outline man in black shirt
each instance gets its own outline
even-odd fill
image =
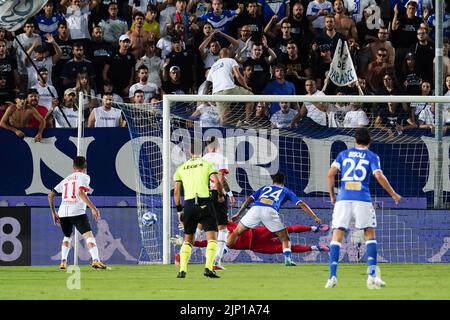
[[[7,54],[6,44],[5,40],[0,40],[0,73],[4,77],[6,81],[5,86],[8,90],[12,91],[14,89],[18,86],[19,79],[19,75],[17,71],[17,63],[15,57]]]
[[[115,92],[123,98],[128,96],[130,87],[134,82],[134,73],[136,61],[134,56],[129,50],[131,43],[129,36],[125,34],[120,36],[119,41],[119,48],[109,59],[104,66],[103,71],[103,81],[109,80],[113,84]]]
[[[84,58],[84,45],[80,42],[74,42],[72,50],[73,54],[73,58],[66,62],[62,70],[61,74],[61,78],[63,81],[63,89],[71,88],[75,87],[77,75],[85,72],[89,74],[90,79],[92,83],[95,81],[95,70],[92,62]]]

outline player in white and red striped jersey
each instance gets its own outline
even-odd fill
[[[211,180],[210,185],[211,197],[212,197],[216,214],[218,225],[217,250],[213,268],[216,270],[223,270],[225,269],[222,264],[222,259],[228,234],[227,226],[228,220],[228,210],[227,201],[218,202],[218,194],[215,188],[215,182]],[[228,160],[222,153],[218,152],[219,146],[217,138],[213,136],[207,139],[207,153],[202,157],[214,163],[217,170],[219,179],[224,189],[223,194],[226,194],[229,200],[231,206],[233,206],[235,200],[232,192],[228,184],[225,176],[229,173]]]
[[[70,248],[70,243],[74,225],[86,241],[87,247],[92,258],[92,262],[91,266],[95,269],[107,269],[107,266],[100,261],[99,254],[95,239],[88,219],[86,213],[86,208],[88,205],[96,221],[100,220],[100,212],[87,196],[87,192],[92,191],[89,185],[90,177],[86,174],[87,164],[85,157],[77,156],[73,162],[73,166],[74,172],[59,183],[56,187],[52,189],[48,195],[49,203],[54,224],[60,224],[64,235],[62,245],[60,269],[67,269],[67,259]],[[54,204],[54,196],[59,193],[62,195],[62,201],[57,214]]]

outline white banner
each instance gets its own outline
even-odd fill
[[[338,86],[346,86],[353,82],[357,81],[356,71],[353,64],[349,51],[348,46],[346,41],[343,42],[339,39],[333,58],[328,75],[329,79]]]
[[[31,17],[38,13],[43,7],[47,0],[0,0],[0,27],[1,27],[9,31],[15,31],[21,28],[26,21]]]

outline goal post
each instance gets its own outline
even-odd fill
[[[136,166],[135,171],[137,189],[138,222],[145,210],[152,210],[159,215],[158,223],[150,230],[140,226],[143,248],[139,263],[171,263],[175,255],[169,238],[179,232],[177,217],[171,198],[174,169],[188,158],[187,140],[194,136],[201,137],[205,142],[208,135],[217,134],[225,155],[230,158],[229,184],[239,204],[257,188],[270,182],[271,166],[272,161],[280,161],[280,168],[287,173],[288,184],[315,209],[329,211],[330,207],[326,186],[326,171],[339,150],[353,146],[354,128],[322,128],[272,129],[268,127],[252,127],[245,124],[222,127],[203,127],[191,115],[203,103],[208,103],[213,113],[216,103],[224,102],[243,112],[233,114],[234,120],[243,119],[246,102],[255,104],[276,102],[301,103],[353,104],[421,103],[436,104],[436,113],[442,113],[444,104],[450,104],[450,97],[422,96],[295,96],[249,95],[241,96],[199,95],[164,95],[162,102],[141,105],[117,103],[116,107],[121,108],[128,123]],[[400,134],[392,138],[384,131],[368,126],[373,134],[375,152],[382,152],[381,158],[389,179],[399,185],[406,196],[412,198],[411,203],[422,201],[422,205],[431,209],[433,203],[431,195],[436,191],[443,200],[448,194],[448,183],[441,182],[449,170],[444,168],[449,159],[436,159],[436,148],[448,148],[450,138],[444,137],[444,143],[436,144],[436,136],[423,136],[423,130],[416,135]],[[409,230],[388,213],[390,207],[383,204],[389,200],[383,190],[372,181],[374,199],[387,212],[381,226],[387,230],[411,235]],[[412,248],[416,243],[409,235],[409,242],[400,245],[417,253],[421,248]],[[198,249],[191,258],[192,262],[203,261]],[[396,259],[399,250],[393,248],[388,255]],[[403,240],[390,237],[392,246]],[[437,124],[436,130],[442,130],[443,124]],[[443,174],[430,176],[440,170]],[[411,171],[409,175],[404,173],[406,169]]]

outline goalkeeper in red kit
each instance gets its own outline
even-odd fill
[[[250,250],[257,253],[272,254],[283,253],[282,245],[281,241],[276,234],[271,232],[264,226],[258,226],[253,229],[248,229],[245,231],[238,237],[236,242],[232,249],[237,250]],[[325,224],[318,226],[310,226],[298,225],[286,226],[287,232],[290,233],[298,233],[311,231],[314,232],[326,232],[329,230],[329,226]],[[292,252],[307,252],[312,251],[329,252],[329,249],[327,245],[321,244],[311,246],[305,245],[295,244],[291,246]],[[206,247],[207,243],[206,240],[194,241],[194,246],[199,247]],[[236,223],[229,221],[227,224],[227,228],[230,233],[237,227]],[[182,238],[178,236],[171,239],[172,244],[179,245],[181,240],[178,239]]]

